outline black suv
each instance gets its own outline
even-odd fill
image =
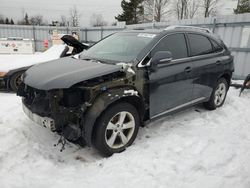
[[[85,143],[89,146],[93,146],[105,156],[120,152],[133,143],[137,135],[139,127],[146,122],[200,103],[204,104],[207,109],[212,110],[222,106],[225,100],[234,68],[232,55],[223,42],[209,31],[201,28],[187,27],[170,27],[164,30],[138,30],[115,33],[105,38],[77,57],[68,57],[37,65],[32,67],[25,72],[22,78],[23,82],[19,88],[18,95],[23,97],[23,111],[34,121],[57,132],[69,141]]]

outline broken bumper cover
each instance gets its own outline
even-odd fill
[[[54,120],[48,117],[42,117],[34,113],[31,113],[33,112],[29,110],[27,106],[24,103],[22,104],[24,113],[33,121],[38,124],[44,127],[51,129],[53,131],[55,131],[56,130],[55,125],[55,124]]]

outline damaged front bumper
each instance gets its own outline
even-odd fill
[[[38,124],[44,127],[51,129],[53,131],[57,130],[56,129],[55,125],[55,121],[51,118],[47,117],[42,117],[34,113],[32,113],[32,111],[28,109],[28,107],[23,103],[22,105],[24,113],[33,121]]]
[[[17,91],[17,95],[22,97],[22,104],[24,113],[34,122],[44,127],[48,128],[54,132],[58,132],[62,136],[66,138],[67,140],[74,141],[80,138],[82,133],[80,128],[82,119],[82,115],[84,107],[83,108],[84,104],[80,101],[78,96],[78,92],[74,90],[69,91],[65,90],[44,91],[38,90],[22,84]]]

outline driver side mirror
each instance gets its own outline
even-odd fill
[[[155,53],[151,60],[151,64],[150,66],[152,71],[155,72],[156,72],[158,68],[158,64],[164,64],[169,63],[171,62],[173,58],[172,57],[172,53],[168,51],[159,51]]]

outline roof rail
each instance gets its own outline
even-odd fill
[[[173,26],[169,26],[163,30],[181,29],[190,29],[202,31],[208,33],[212,33],[210,34],[214,33],[209,29],[201,27],[190,26],[182,25],[171,25]]]

